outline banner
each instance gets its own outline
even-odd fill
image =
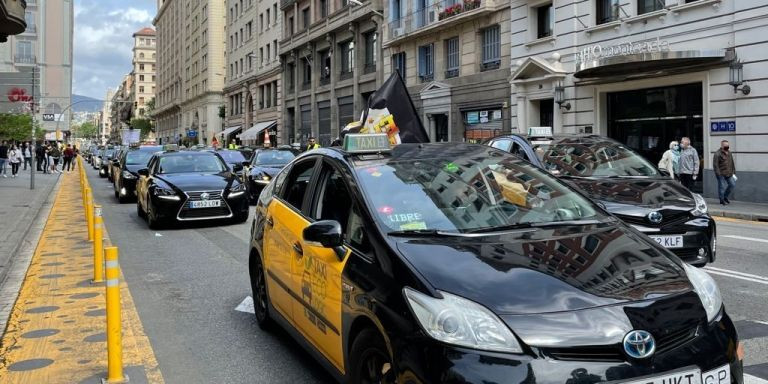
[[[398,72],[396,70],[382,85],[379,89],[370,96],[367,107],[359,124],[349,124],[342,133],[342,138],[347,133],[387,133],[391,145],[402,143],[424,143],[429,142],[429,137],[419,117],[404,83]]]

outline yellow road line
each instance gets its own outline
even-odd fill
[[[105,286],[89,284],[93,274],[92,243],[88,242],[83,206],[76,174],[63,175],[62,184],[38,244],[25,280],[0,344],[0,383],[77,383],[106,377],[107,357],[106,343]],[[145,333],[128,287],[121,275],[121,285],[123,328],[123,359],[127,374],[136,373],[145,375],[149,383],[163,383],[164,381],[149,340]]]

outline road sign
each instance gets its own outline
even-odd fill
[[[42,117],[43,117],[43,121],[55,121],[55,115],[53,114],[43,114]]]
[[[712,121],[710,125],[710,132],[736,132],[736,121]]]
[[[191,130],[189,131],[187,131],[187,136],[191,138],[193,138],[197,137],[197,131]]]

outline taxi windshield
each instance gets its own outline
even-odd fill
[[[423,159],[404,161],[390,161],[382,164],[368,165],[362,164],[355,169],[374,216],[383,226],[393,231],[432,230],[458,232],[491,231],[495,228],[527,224],[561,222],[597,218],[598,213],[587,199],[573,192],[551,176],[531,165],[510,155],[496,156],[477,156],[473,154],[456,158],[442,159]]]
[[[159,163],[158,173],[162,174],[179,173],[219,173],[227,170],[227,168],[217,155],[210,153],[202,155],[178,155],[161,157]]]
[[[218,152],[219,154],[227,163],[232,164],[241,163],[247,160],[246,159],[245,157],[241,152],[232,150],[234,151],[222,151]]]
[[[126,155],[126,165],[146,165],[153,154],[153,151],[139,150],[137,151],[129,151]]]
[[[643,157],[624,145],[606,140],[584,141],[577,139],[566,139],[548,144],[534,145],[534,149],[546,169],[558,175],[580,177],[615,177],[658,176],[659,174],[655,167]]]
[[[255,161],[255,165],[284,165],[291,161],[295,156],[292,152],[285,150],[272,150],[268,151],[262,151],[257,154]]]

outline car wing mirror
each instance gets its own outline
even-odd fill
[[[311,246],[327,248],[332,249],[336,254],[340,261],[343,260],[347,252],[343,244],[343,237],[341,225],[338,221],[332,220],[323,220],[312,223],[304,229],[302,234],[304,242]]]
[[[241,163],[242,167],[249,167],[251,164],[251,162],[249,161],[244,161]]]
[[[239,163],[234,163],[232,167],[234,173],[235,172],[242,171],[244,167],[243,168],[243,164]]]
[[[149,175],[149,170],[146,168],[144,168],[137,171],[137,173],[138,175],[148,177]]]

